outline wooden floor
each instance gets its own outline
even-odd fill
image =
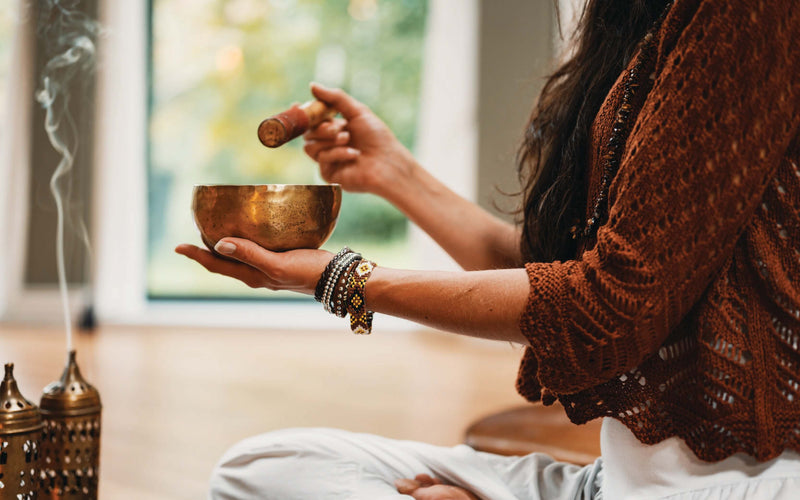
[[[100,498],[118,500],[197,500],[205,497],[207,478],[218,457],[234,442],[250,435],[289,426],[326,426],[451,446],[462,441],[465,428],[478,417],[523,403],[513,389],[520,349],[506,344],[489,343],[430,331],[395,333],[377,331],[370,337],[358,337],[343,331],[330,332],[217,330],[138,327],[107,327],[76,339],[78,362],[87,380],[99,389],[104,404],[100,486]],[[66,358],[64,334],[55,329],[27,328],[0,324],[0,363],[14,362],[16,378],[25,397],[37,403],[44,386],[59,376]]]

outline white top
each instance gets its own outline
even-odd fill
[[[603,460],[602,485],[603,497],[610,500],[670,498],[760,498],[796,500],[800,497],[800,454],[787,450],[777,458],[767,462],[758,462],[750,456],[740,453],[713,464],[699,460],[681,438],[672,437],[654,445],[646,445],[637,440],[631,431],[616,419],[604,418],[601,430],[601,447]],[[725,496],[719,496],[723,489]]]

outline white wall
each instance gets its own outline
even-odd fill
[[[13,69],[2,109],[3,134],[0,138],[0,233],[3,237],[3,242],[0,246],[0,319],[18,307],[16,303],[23,286],[24,255],[27,233],[29,139],[31,108],[33,103],[31,69],[33,45],[33,22],[29,15],[21,15],[13,41],[12,56],[10,64]],[[26,0],[18,0],[21,6]]]
[[[502,193],[516,193],[520,186],[516,172],[515,155],[523,137],[523,132],[546,75],[553,70],[554,5],[552,0],[506,0],[502,2],[483,0],[480,15],[480,59],[477,77],[479,87],[478,100],[479,119],[478,158],[478,200],[483,207],[507,219],[514,218],[507,212],[517,207],[520,198],[506,196]]]

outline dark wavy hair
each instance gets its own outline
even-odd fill
[[[586,210],[588,153],[590,142],[590,129],[602,103],[617,78],[628,63],[638,44],[663,11],[668,0],[587,0],[571,42],[571,55],[553,74],[548,77],[526,128],[524,138],[517,155],[517,168],[522,185],[523,201],[520,211],[523,218],[521,249],[525,261],[542,261],[567,260],[576,257],[577,243],[571,236],[570,228],[584,219]]]

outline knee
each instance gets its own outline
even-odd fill
[[[283,499],[308,498],[308,492],[297,491],[297,487],[308,487],[325,474],[325,470],[338,469],[337,474],[342,474],[340,457],[337,456],[336,447],[327,446],[330,431],[325,429],[284,429],[248,438],[236,444],[225,452],[213,471],[210,480],[210,499],[221,500],[251,498],[279,498]]]

